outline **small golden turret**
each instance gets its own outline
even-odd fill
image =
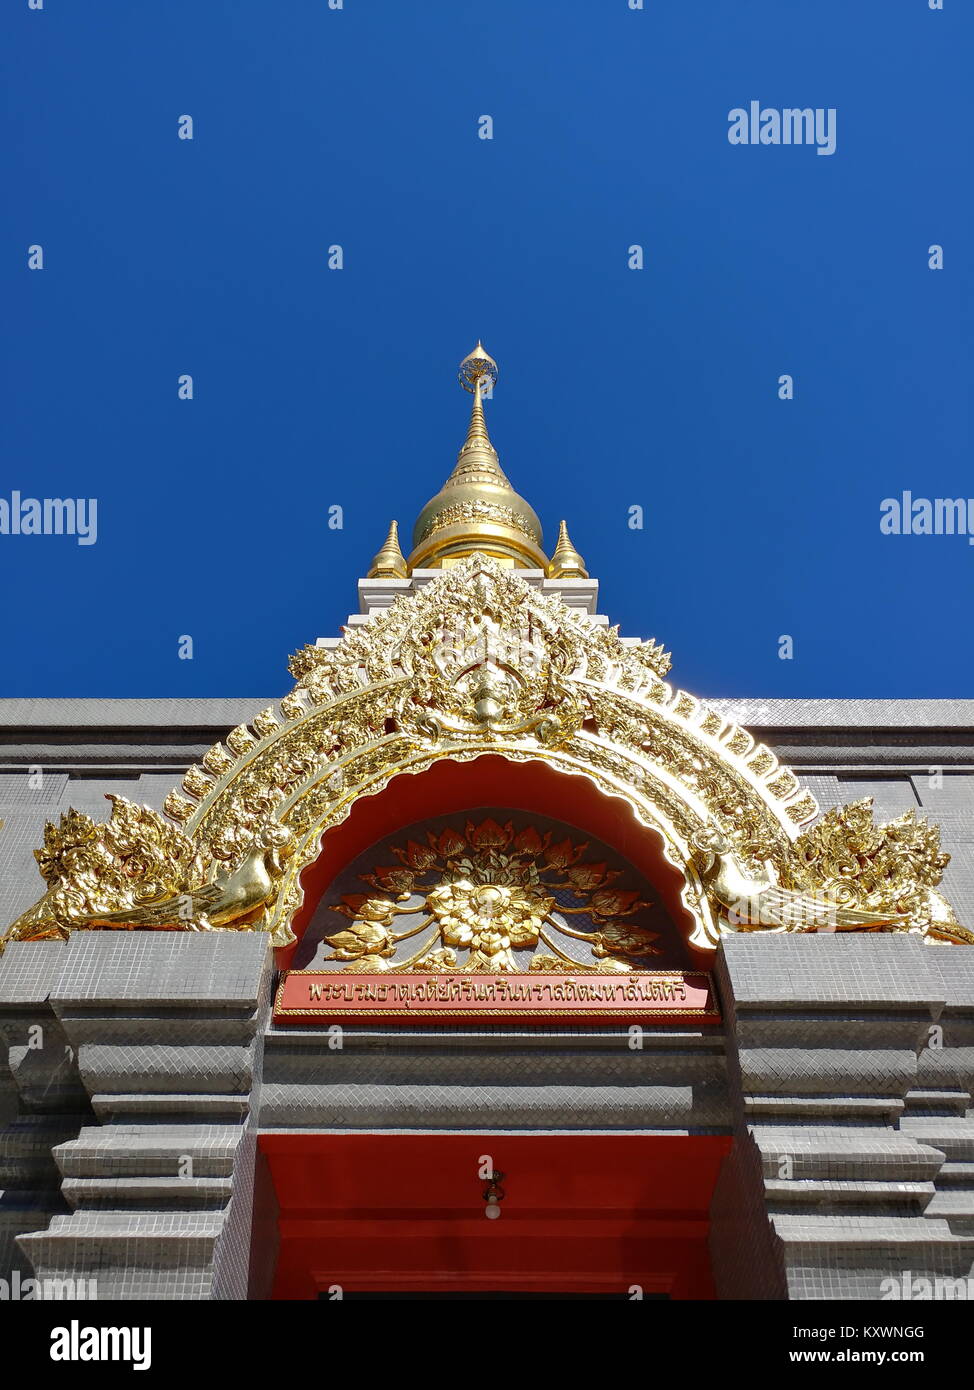
[[[560,523],[558,541],[548,571],[549,578],[589,578],[583,558],[571,542],[566,523],[563,519]]]
[[[383,545],[373,559],[367,578],[407,578],[409,573],[407,565],[399,544],[397,520],[393,520]]]
[[[491,393],[498,374],[497,364],[479,343],[460,365],[460,382],[474,397],[469,427],[454,470],[439,492],[425,505],[415,525],[409,568],[445,568],[477,550],[513,567],[547,570],[548,562],[542,548],[542,528],[535,511],[512,487],[502,469],[487,430],[483,406],[484,391]]]

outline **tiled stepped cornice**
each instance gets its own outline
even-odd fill
[[[191,1179],[163,1176],[154,1179],[145,1176],[133,1177],[65,1178],[61,1188],[66,1201],[75,1209],[115,1209],[132,1207],[150,1211],[163,1211],[173,1208],[182,1210],[195,1208],[220,1210],[226,1207],[232,1194],[231,1176],[221,1177],[198,1176]]]
[[[726,1132],[730,1119],[720,1032],[646,1030],[641,1051],[631,1050],[626,1030],[607,1032],[590,1040],[584,1033],[490,1031],[478,1034],[446,1030],[403,1036],[394,1032],[359,1034],[339,1054],[329,1049],[327,1036],[316,1030],[287,1031],[271,1030],[266,1042],[259,1121],[261,1129],[525,1129]]]
[[[89,1212],[54,1218],[46,1231],[20,1238],[22,1246],[41,1280],[85,1279],[95,1281],[98,1300],[153,1299],[206,1299],[214,1296],[214,1269],[218,1243],[224,1232],[225,1220],[223,1212]]]
[[[51,1218],[67,1212],[67,1203],[60,1189],[61,1176],[53,1156],[53,1147],[75,1135],[92,1118],[87,1096],[77,1070],[76,1056],[48,1001],[51,982],[59,976],[64,957],[59,942],[40,942],[41,950],[33,954],[21,944],[9,948],[0,986],[0,1114],[4,1115],[0,1128],[0,1278],[30,1278],[30,1269],[16,1238],[22,1233],[47,1226]]]
[[[787,1293],[742,1293],[735,1296],[807,1298],[879,1298],[882,1278],[906,1269],[921,1277],[967,1277],[974,1258],[970,1221],[974,1211],[964,1172],[940,1177],[946,1163],[974,1161],[974,1124],[968,1119],[969,1021],[974,1000],[968,968],[958,959],[907,936],[853,938],[794,936],[725,938],[719,951],[718,972],[727,1019],[731,1097],[737,1097],[737,1141],[742,1158],[722,1175],[716,1200],[718,1288],[778,1288]],[[759,1243],[754,1230],[762,1210],[772,1238],[764,1244],[780,1273],[760,1277],[747,1267]],[[728,1203],[748,1202],[750,1227],[735,1222]],[[761,1190],[745,1181],[749,1153]],[[732,1239],[738,1243],[738,1255],[729,1254]]]
[[[48,1139],[47,1158],[56,1165],[58,1211],[74,1206],[72,1213],[20,1220],[17,1244],[39,1279],[97,1278],[98,1298],[246,1297],[247,1264],[225,1253],[249,1245],[255,1141],[249,1100],[260,1062],[271,981],[269,945],[262,934],[80,933],[36,959],[45,967],[45,1005],[76,1062],[76,1077],[101,1124],[87,1123]],[[0,961],[0,1019],[26,1007],[25,943],[12,946]]]

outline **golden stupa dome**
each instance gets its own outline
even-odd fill
[[[497,364],[479,344],[461,363],[459,371],[460,383],[474,395],[470,425],[455,468],[438,493],[422,508],[413,532],[413,549],[408,561],[409,568],[444,568],[476,550],[516,567],[547,570],[548,562],[542,548],[542,527],[531,505],[511,487],[488,435],[483,406],[484,388],[492,390],[498,374]]]

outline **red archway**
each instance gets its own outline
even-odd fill
[[[399,775],[375,796],[362,796],[345,820],[324,833],[318,858],[301,874],[304,900],[291,925],[298,941],[311,920],[321,897],[337,874],[360,853],[382,838],[423,818],[492,806],[532,812],[566,822],[610,844],[656,887],[668,912],[688,937],[694,928],[679,897],[685,885],[681,874],[663,856],[660,837],[637,820],[627,802],[604,794],[585,776],[558,772],[539,761],[512,762],[499,755],[483,755],[469,762],[441,760],[422,773]],[[277,952],[278,968],[289,969],[298,942]],[[706,969],[713,953],[694,950],[700,968]]]

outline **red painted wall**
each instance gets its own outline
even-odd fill
[[[280,1243],[273,1298],[310,1299],[336,1286],[344,1290],[492,1290],[624,1293],[634,1286],[680,1299],[714,1298],[707,1247],[708,1211],[718,1168],[731,1143],[730,1136],[567,1135],[492,1134],[263,1134],[259,1144],[269,1163],[280,1208]],[[478,1170],[485,1154],[506,1174],[501,1219],[487,1221]]]

